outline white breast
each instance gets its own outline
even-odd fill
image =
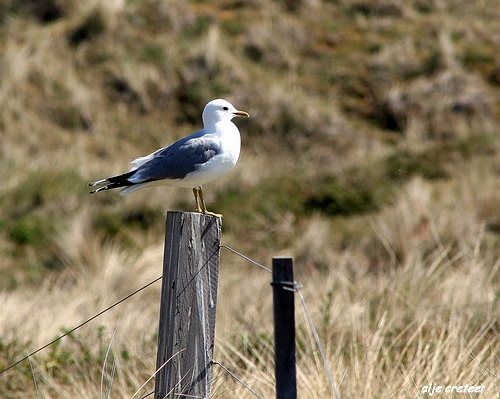
[[[205,163],[199,166],[197,170],[188,174],[180,181],[176,185],[183,187],[198,187],[204,184],[212,181],[228,173],[236,164],[239,157],[241,146],[241,136],[235,124],[229,121],[222,121],[216,124],[216,131],[215,135],[221,144],[221,152]]]

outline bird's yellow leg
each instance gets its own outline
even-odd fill
[[[193,188],[193,192],[195,199],[196,204],[196,208],[195,211],[200,213],[204,213],[202,207],[200,206],[199,193],[197,188]]]
[[[198,193],[202,209],[201,213],[219,218],[223,216],[222,215],[207,211],[205,202],[203,196],[202,190],[200,186]]]

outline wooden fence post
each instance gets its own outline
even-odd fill
[[[272,273],[274,324],[275,360],[276,394],[276,399],[297,399],[296,374],[296,358],[295,325],[294,300],[295,292],[293,274],[293,259],[288,257],[274,257],[272,260]]]
[[[174,212],[167,213],[161,301],[158,339],[157,370],[155,385],[155,399],[186,397],[209,398],[211,391],[211,363],[213,354],[221,236],[222,219],[198,213]]]

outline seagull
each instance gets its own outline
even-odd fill
[[[205,202],[203,198],[202,185],[212,181],[228,173],[235,165],[239,157],[241,144],[240,132],[232,121],[233,117],[250,117],[247,112],[237,110],[230,102],[222,99],[211,100],[205,107],[202,116],[204,128],[148,155],[137,158],[131,162],[134,166],[126,173],[92,182],[89,186],[102,186],[90,192],[92,194],[115,188],[121,188],[120,195],[125,195],[142,188],[154,185],[164,185],[176,187],[187,187],[193,189],[196,205],[196,212],[217,217],[223,216],[207,211]]]

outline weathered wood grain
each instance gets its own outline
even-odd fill
[[[163,272],[163,277],[158,340],[157,369],[164,367],[156,374],[155,389],[155,399],[191,396],[209,398],[211,389],[211,362],[213,354],[219,266],[222,219],[198,213],[168,212],[167,216]]]

